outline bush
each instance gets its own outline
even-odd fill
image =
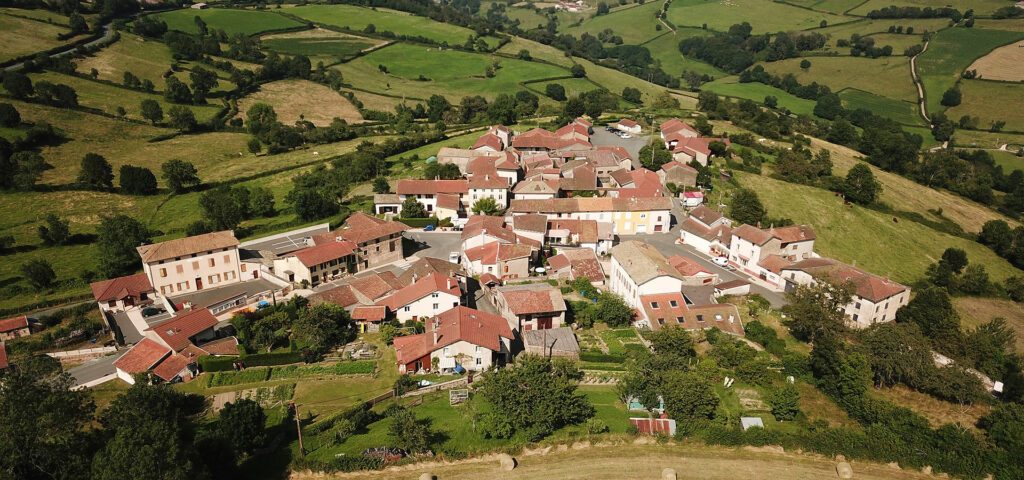
[[[395,220],[414,228],[424,228],[428,225],[437,225],[439,221],[437,217],[432,217],[428,218],[399,218]]]
[[[584,351],[580,353],[580,360],[585,362],[606,363],[622,363],[626,360],[621,356],[611,355],[598,352],[588,351]]]

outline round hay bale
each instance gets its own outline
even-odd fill
[[[499,454],[499,461],[500,469],[504,471],[509,471],[513,470],[516,466],[516,461],[511,455],[505,454]]]
[[[843,479],[853,479],[853,472],[852,468],[850,464],[846,462],[838,462],[836,465],[836,469],[838,478]]]
[[[663,468],[661,475],[661,480],[677,480],[677,475],[675,470],[671,468]]]
[[[435,476],[433,474],[429,473],[424,473],[419,476],[419,480],[435,480]]]
[[[835,461],[838,462],[843,462],[847,461],[846,457],[845,456],[841,454],[837,454],[835,457]]]

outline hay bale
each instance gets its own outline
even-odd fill
[[[517,464],[515,459],[511,455],[505,454],[501,454],[498,456],[500,469],[504,471],[510,471],[514,469]]]
[[[836,469],[838,478],[843,479],[853,479],[853,471],[851,465],[847,462],[838,462],[836,465]]]
[[[435,476],[433,474],[429,473],[424,473],[419,476],[419,480],[435,480]]]
[[[661,480],[677,480],[677,475],[675,470],[671,468],[663,468],[661,475]]]

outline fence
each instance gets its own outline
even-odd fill
[[[118,350],[113,345],[108,347],[101,347],[75,350],[71,351],[64,351],[47,353],[47,355],[53,358],[60,359],[77,357],[81,356],[100,355],[116,352]]]
[[[442,390],[445,390],[460,387],[468,386],[468,376],[465,376],[458,379],[432,385],[409,392],[402,396],[405,397],[418,396]]]

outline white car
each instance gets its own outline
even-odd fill
[[[450,252],[449,257],[449,262],[454,263],[460,263],[460,256],[459,252]]]
[[[723,256],[719,256],[721,257],[716,257],[712,259],[712,262],[716,265],[722,267],[727,267],[729,264],[728,258]]]

